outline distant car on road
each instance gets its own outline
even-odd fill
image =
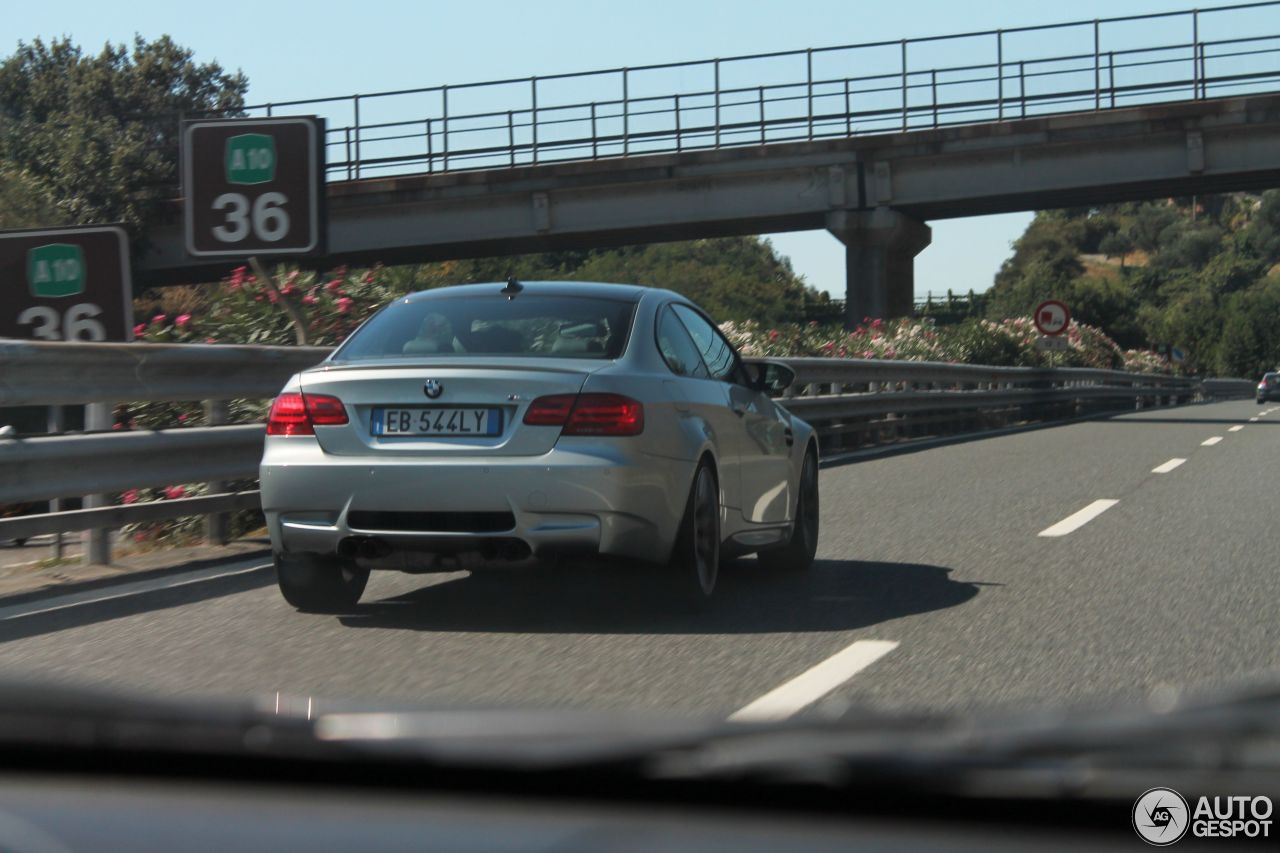
[[[399,299],[374,315],[323,363],[292,378],[271,406],[261,470],[261,491],[281,592],[298,609],[334,612],[352,607],[363,592],[371,568],[391,567],[413,572],[468,567],[489,558],[518,559],[566,554],[612,555],[660,564],[695,600],[712,595],[721,559],[756,551],[765,567],[806,568],[814,559],[818,536],[818,447],[813,429],[769,397],[789,385],[795,374],[781,363],[746,364],[700,308],[675,292],[627,285],[513,282],[440,288]]]
[[[1280,373],[1274,372],[1267,372],[1260,381],[1256,390],[1256,400],[1258,404],[1262,404],[1268,401],[1280,399]]]

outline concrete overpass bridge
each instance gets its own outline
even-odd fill
[[[905,314],[911,310],[913,257],[930,243],[929,219],[1280,186],[1280,2],[1264,3],[723,59],[266,105],[246,110],[251,115],[319,113],[328,117],[328,262],[406,262],[767,232],[827,229],[847,246],[847,319]],[[221,275],[226,266],[186,257],[178,217],[148,235],[150,247],[134,264],[140,284],[166,284]]]

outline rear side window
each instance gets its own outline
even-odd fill
[[[615,359],[624,351],[634,313],[635,302],[602,298],[523,294],[511,300],[496,293],[467,296],[430,298],[392,303],[373,317],[348,339],[334,355],[334,360],[347,361],[426,356],[434,358],[499,355],[505,358],[541,357],[595,359]]]
[[[711,377],[731,382],[741,381],[737,358],[731,346],[711,323],[698,312],[686,305],[672,305],[672,310],[678,315],[693,341]]]
[[[657,329],[657,343],[661,354],[670,369],[678,375],[705,379],[708,375],[698,351],[683,325],[672,312],[671,307],[663,308]]]

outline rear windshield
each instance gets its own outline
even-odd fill
[[[496,294],[437,298],[395,302],[385,308],[354,333],[334,355],[334,360],[347,361],[424,356],[435,357],[500,355],[507,358],[536,357],[611,359],[619,357],[624,350],[634,311],[635,302],[602,298],[522,294],[512,299]]]

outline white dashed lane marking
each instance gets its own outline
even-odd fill
[[[737,711],[729,717],[729,721],[757,721],[780,720],[789,717],[823,697],[897,647],[899,643],[895,641],[860,640]]]
[[[1118,503],[1116,499],[1099,499],[1073,514],[1040,532],[1039,537],[1057,537],[1064,536],[1081,527]]]
[[[1223,436],[1215,436],[1208,438],[1201,443],[1202,446],[1210,446],[1215,445],[1223,440]]]
[[[1170,472],[1186,462],[1186,458],[1173,458],[1151,470],[1154,473],[1161,474]]]

